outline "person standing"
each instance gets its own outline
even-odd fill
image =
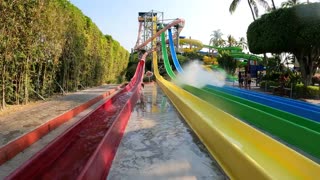
[[[238,76],[239,89],[240,88],[242,88],[243,87],[243,83],[244,79],[242,75],[241,71],[239,71]]]
[[[250,91],[251,87],[251,81],[252,83],[251,77],[250,70],[247,74],[246,72],[246,89],[247,87]]]

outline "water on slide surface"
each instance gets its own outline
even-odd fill
[[[87,117],[91,119],[85,121],[85,123],[81,124],[80,131],[75,135],[71,138],[70,142],[65,149],[61,155],[51,164],[36,177],[42,179],[69,179],[78,175],[84,167],[86,163],[101,141],[101,140],[114,121],[117,115],[120,108],[127,100],[130,96],[130,92],[122,94],[109,106],[105,109],[100,108],[91,116]]]
[[[156,84],[152,85],[146,85],[144,91],[144,98],[145,104],[138,102],[132,114],[128,124],[123,138],[117,152],[107,179],[113,180],[138,179],[216,179],[227,179],[224,174],[199,140],[185,122],[178,114],[167,98]]]

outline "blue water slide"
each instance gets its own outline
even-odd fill
[[[233,95],[241,97],[255,102],[269,106],[275,108],[300,116],[304,117],[317,122],[320,122],[320,111],[316,109],[319,107],[306,103],[300,102],[295,102],[295,100],[291,100],[284,98],[274,98],[275,96],[265,94],[246,90],[242,90],[237,88],[228,87],[226,86],[222,88],[214,86],[208,85],[207,86],[208,88],[212,88],[220,91],[229,93]]]
[[[305,102],[297,100],[282,97],[266,94],[260,92],[250,91],[249,91],[245,89],[241,89],[232,87],[225,86],[225,88],[235,91],[238,91],[246,94],[250,94],[259,96],[263,96],[267,98],[271,99],[275,101],[280,101],[288,103],[288,104],[296,106],[301,107],[312,110],[318,112],[320,112],[320,106],[319,106]]]
[[[179,73],[183,73],[183,71],[182,67],[181,67],[177,57],[176,54],[176,52],[174,46],[172,33],[171,29],[168,29],[169,41],[169,45],[171,53],[171,54],[173,61],[175,67]]]

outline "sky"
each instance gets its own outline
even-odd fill
[[[233,0],[160,0],[156,1],[146,0],[69,0],[96,24],[103,33],[111,35],[116,40],[125,48],[129,51],[133,48],[137,39],[138,31],[138,12],[149,12],[152,10],[164,13],[164,19],[170,19],[181,18],[185,19],[185,26],[180,35],[188,37],[202,41],[203,44],[209,44],[210,36],[214,30],[221,29],[221,31],[224,35],[224,38],[230,34],[238,40],[241,37],[246,37],[247,28],[253,20],[249,7],[246,0],[242,0],[236,10],[232,15],[229,12],[229,7],[232,1]],[[283,1],[275,0],[276,6],[280,6]],[[264,12],[262,6],[260,9],[261,14]]]

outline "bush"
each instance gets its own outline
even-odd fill
[[[318,86],[307,86],[307,88],[304,87],[303,84],[298,84],[295,86],[293,91],[296,98],[308,98],[319,99],[320,97],[320,91]]]
[[[138,64],[136,63],[131,63],[130,67],[129,65],[126,72],[126,75],[125,76],[127,81],[130,81],[131,79],[134,75]]]
[[[271,73],[262,77],[262,80],[277,81],[278,81],[280,76],[281,72],[276,72],[272,71]]]
[[[269,87],[272,86],[279,86],[279,83],[274,81],[267,81],[267,89],[271,88]],[[261,81],[260,84],[260,88],[263,88],[261,89],[265,88],[265,85],[266,81]]]
[[[186,57],[181,55],[177,55],[177,59],[179,60],[180,65],[181,65],[185,64],[188,60],[188,58],[186,58]]]
[[[305,92],[305,89],[303,84],[299,84],[295,85],[293,89],[293,93],[296,98],[300,98],[304,96]]]
[[[320,91],[318,86],[308,86],[307,89],[307,95],[306,93],[307,97],[318,99],[319,99]]]

